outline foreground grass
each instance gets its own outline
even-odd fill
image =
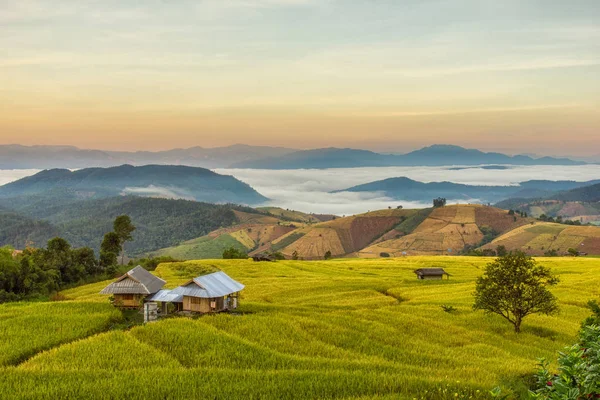
[[[169,319],[123,332],[101,334],[72,342],[96,331],[79,332],[29,330],[27,324],[17,324],[9,331],[0,329],[0,337],[9,339],[4,348],[23,346],[29,340],[44,340],[45,346],[31,346],[26,354],[9,357],[0,371],[0,391],[7,398],[228,398],[486,398],[487,391],[498,384],[513,391],[517,397],[526,393],[524,379],[532,374],[538,357],[555,358],[556,352],[574,341],[581,320],[589,314],[585,306],[587,300],[600,297],[600,264],[597,259],[538,259],[561,276],[561,283],[553,290],[560,302],[561,314],[557,316],[533,316],[525,320],[522,334],[518,335],[501,318],[471,311],[474,282],[490,259],[463,257],[411,257],[400,259],[349,259],[313,262],[285,261],[274,263],[255,263],[243,260],[209,260],[192,262],[172,268],[166,263],[155,271],[173,288],[201,271],[217,267],[246,285],[238,314],[222,314],[195,319],[183,318]],[[103,282],[63,292],[74,301],[0,306],[0,315],[15,315],[13,307],[27,307],[19,314],[53,326],[62,318],[85,319],[90,310],[102,310],[103,317],[96,320],[99,330],[111,315],[106,297],[96,293],[107,283]],[[412,271],[417,268],[443,266],[453,277],[448,281],[417,281]],[[61,306],[61,314],[44,312],[44,307]],[[440,305],[451,305],[458,310],[452,314],[444,312]],[[71,342],[29,358],[32,352]]]

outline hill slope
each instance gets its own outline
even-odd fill
[[[105,233],[111,231],[114,218],[119,215],[128,214],[137,228],[133,234],[134,240],[125,246],[129,255],[137,255],[150,251],[178,244],[184,241],[203,236],[221,227],[240,224],[242,214],[247,219],[251,216],[264,219],[264,214],[259,214],[250,208],[231,205],[219,205],[183,200],[177,200],[121,196],[112,198],[81,200],[61,204],[47,204],[35,202],[22,208],[9,211],[0,216],[6,224],[0,236],[0,245],[10,244],[22,249],[26,240],[32,240],[36,246],[42,246],[53,236],[62,236],[76,247],[88,246],[97,251]]]
[[[417,212],[416,210],[390,209],[371,212],[354,216],[346,217],[298,229],[272,242],[268,248],[275,251],[279,251],[288,257],[292,257],[295,253],[300,257],[306,259],[322,259],[329,250],[334,258],[349,255],[358,251],[391,230],[405,219]]]
[[[151,252],[149,256],[170,256],[175,258],[187,260],[196,259],[208,259],[221,258],[224,250],[231,247],[246,253],[251,252],[296,229],[297,225],[288,221],[282,221],[273,216],[235,211],[236,218],[239,223],[229,227],[217,229],[204,236],[186,241],[177,245]]]
[[[34,175],[12,182],[0,187],[0,196],[7,197],[40,194],[50,190],[65,189],[80,193],[84,193],[89,197],[107,197],[126,194],[132,194],[149,197],[176,198],[217,203],[228,203],[257,204],[268,200],[249,186],[233,177],[218,174],[206,169],[200,168],[180,166],[150,165],[136,167],[129,165],[123,165],[118,167],[104,168],[90,168],[73,171],[62,169],[45,170]]]
[[[569,248],[573,248],[579,251],[596,255],[600,254],[600,227],[586,226],[572,226],[554,223],[536,222],[534,225],[527,224],[502,235],[483,247],[493,249],[500,245],[502,245],[511,250],[521,250],[531,255],[544,255],[545,252],[554,250],[560,255],[565,254]]]
[[[424,201],[429,201],[433,198],[440,197],[457,200],[475,200],[486,203],[496,202],[500,199],[505,199],[509,197],[533,198],[547,196],[557,191],[567,190],[575,188],[585,189],[584,187],[597,183],[598,181],[581,182],[569,181],[548,181],[534,180],[522,182],[517,185],[508,186],[474,185],[459,184],[451,182],[437,182],[423,183],[404,177],[396,177],[372,182],[351,187],[337,192],[382,192],[388,197],[399,200]]]
[[[404,255],[433,255],[456,254],[463,250],[466,246],[473,246],[481,243],[486,235],[499,234],[510,230],[529,222],[530,219],[509,215],[507,211],[491,207],[476,205],[453,205],[434,209],[410,234],[375,243],[361,250],[358,256],[367,258],[380,257],[383,252],[393,257]]]

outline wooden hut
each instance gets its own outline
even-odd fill
[[[137,266],[103,289],[100,293],[113,295],[115,306],[130,308],[139,308],[147,297],[160,291],[166,282],[150,273],[141,266]]]
[[[239,293],[245,286],[231,278],[223,272],[217,272],[197,277],[181,286],[174,289],[169,293],[173,295],[181,296],[182,307],[183,311],[206,313],[223,311],[237,308],[239,296]]]
[[[449,279],[450,274],[446,273],[443,268],[421,268],[414,271],[414,272],[419,280],[441,280],[445,275]]]

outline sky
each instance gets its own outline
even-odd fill
[[[154,150],[195,146],[212,147],[240,143],[284,146],[296,148],[349,147],[403,153],[429,144],[446,143],[509,153],[591,156],[600,154],[600,0],[233,0],[0,0],[0,144],[69,144],[84,148],[127,150]]]

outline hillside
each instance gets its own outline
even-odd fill
[[[505,199],[510,197],[531,198],[545,197],[557,192],[577,188],[585,189],[584,187],[597,183],[599,181],[591,181],[587,182],[534,180],[522,182],[516,185],[507,186],[477,185],[468,185],[449,182],[437,182],[423,183],[404,177],[398,177],[376,181],[347,188],[335,192],[382,192],[387,197],[398,200],[420,201],[429,202],[432,198],[442,197],[455,200],[473,200],[484,203],[498,202],[499,199]]]
[[[492,207],[477,205],[452,205],[435,209],[419,224],[409,234],[403,235],[399,233],[393,238],[375,243],[361,250],[358,256],[367,258],[380,257],[383,253],[393,257],[405,255],[434,255],[457,254],[467,246],[473,246],[482,242],[484,237],[502,233],[528,223],[531,219],[509,215],[507,211]]]
[[[10,197],[40,194],[53,190],[68,190],[90,197],[98,198],[129,194],[150,197],[183,199],[219,203],[257,204],[268,200],[248,185],[231,176],[220,175],[207,169],[181,166],[149,165],[137,167],[129,165],[123,165],[118,167],[104,168],[89,168],[73,171],[62,169],[45,170],[31,176],[12,182],[0,187],[0,197]]]
[[[600,183],[596,183],[591,185],[566,190],[536,199],[513,198],[502,201],[496,204],[496,206],[507,209],[517,209],[527,212],[530,216],[538,217],[544,214],[551,217],[561,217],[565,219],[577,220],[583,223],[600,223]]]
[[[528,224],[508,232],[502,235],[483,247],[493,249],[500,245],[504,246],[508,249],[519,249],[531,255],[542,255],[549,251],[554,250],[560,255],[564,255],[570,247],[585,253],[597,255],[600,254],[600,227],[588,226],[571,226],[553,223],[539,222],[532,224]]]
[[[195,318],[177,317],[124,330],[112,329],[124,317],[108,303],[107,297],[97,293],[107,282],[83,286],[61,293],[73,301],[0,304],[0,331],[5,333],[0,344],[0,390],[4,399],[121,398],[144,398],[150,400],[204,398],[207,392],[219,399],[258,398],[293,399],[300,393],[309,398],[378,399],[483,399],[494,386],[515,391],[514,398],[527,398],[524,380],[535,372],[537,358],[555,359],[557,351],[573,343],[581,321],[590,314],[585,305],[600,284],[600,265],[593,259],[539,259],[562,278],[554,291],[562,311],[554,316],[531,316],[525,320],[522,333],[516,336],[503,318],[472,310],[474,282],[491,259],[478,257],[412,257],[399,259],[351,259],[313,262],[287,261],[260,264],[241,260],[213,260],[203,263],[189,263],[187,268],[173,268],[162,263],[155,272],[172,288],[192,278],[208,264],[217,267],[246,286],[237,313]],[[449,280],[424,282],[416,280],[413,269],[442,266],[453,276]],[[442,311],[441,304],[456,307],[454,314]]]
[[[35,246],[43,246],[51,237],[62,236],[76,247],[89,246],[97,252],[104,234],[112,230],[112,226],[115,216],[128,214],[137,228],[133,235],[134,240],[126,245],[128,254],[135,255],[170,246],[205,235],[219,228],[239,224],[244,220],[265,218],[264,214],[259,214],[251,208],[231,205],[219,205],[183,200],[177,200],[122,196],[111,198],[82,200],[70,202],[63,205],[40,201],[23,201],[23,206],[0,215],[6,225],[0,236],[0,245],[9,244],[21,249],[27,240],[33,241]],[[268,217],[275,221],[275,217]]]
[[[488,153],[477,150],[448,145],[433,145],[402,155],[382,154],[365,150],[333,148],[303,150],[283,155],[269,157],[262,159],[233,164],[233,168],[279,169],[312,169],[368,167],[395,166],[428,166],[461,165],[499,164],[516,165],[577,165],[586,163],[569,159],[548,157],[534,158],[522,155],[510,156],[498,153]]]
[[[404,220],[417,212],[417,210],[392,209],[371,212],[342,218],[297,229],[273,241],[268,247],[259,249],[259,251],[267,250],[280,251],[287,257],[291,258],[295,254],[304,259],[322,259],[329,250],[333,257],[349,255],[358,251],[381,236],[388,232]]]
[[[600,183],[593,185],[574,189],[560,193],[553,197],[553,199],[564,201],[594,202],[600,202]]]
[[[271,216],[235,211],[238,223],[230,227],[217,229],[204,236],[183,242],[175,246],[164,248],[151,252],[149,256],[169,256],[183,260],[221,258],[224,250],[231,247],[247,253],[266,245],[297,228],[296,222],[283,221]]]
[[[287,209],[283,209],[278,207],[256,207],[257,210],[266,212],[278,217],[279,218],[287,220],[308,223],[316,223],[328,221],[337,218],[335,215],[321,214],[309,214],[297,211]]]

